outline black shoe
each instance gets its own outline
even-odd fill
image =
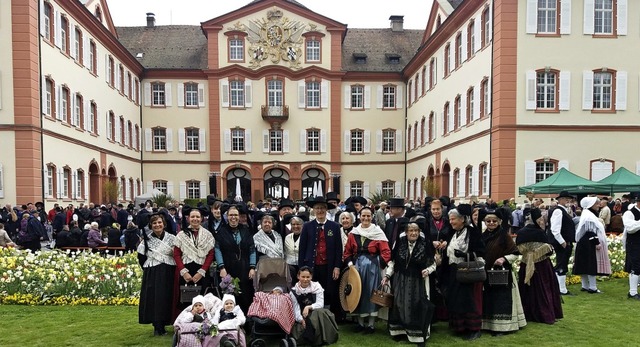
[[[365,335],[374,334],[375,332],[375,328],[372,326],[368,326],[367,328],[366,326],[364,333]]]
[[[359,324],[358,323],[354,329],[354,332],[359,333],[364,331],[365,329],[365,327]]]
[[[473,332],[466,336],[464,339],[469,341],[474,340],[475,340],[481,337],[481,332],[479,331],[475,331],[477,332]]]
[[[559,293],[563,296],[575,296],[575,294],[574,294],[569,291],[565,292],[567,293],[561,293],[563,292]]]
[[[397,336],[392,336],[392,338],[395,342],[399,342],[403,340],[404,338],[404,336],[402,335],[395,335]]]
[[[580,291],[587,292],[589,291],[589,289],[582,287],[580,290]]]
[[[631,295],[629,292],[628,294],[628,299],[633,299],[640,300],[640,296],[639,294]]]
[[[600,294],[604,292],[602,292],[598,289],[592,290],[590,289],[586,291],[590,294]]]

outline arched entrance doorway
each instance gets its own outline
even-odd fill
[[[264,176],[264,186],[265,198],[279,199],[284,197],[289,198],[289,175],[284,169],[275,168],[266,172]]]
[[[236,195],[236,192],[238,181],[240,185],[240,194],[245,202],[251,200],[251,177],[249,172],[241,168],[237,168],[228,172],[226,179],[226,196],[234,199]]]
[[[324,174],[321,170],[315,169],[308,169],[303,173],[302,178],[302,198],[304,199],[314,195],[314,187],[317,183],[315,182],[320,182],[320,195],[324,196],[326,189],[326,178]]]
[[[451,169],[449,163],[445,163],[442,169],[442,173],[440,178],[441,185],[440,194],[449,196],[450,188],[450,181]]]
[[[110,165],[107,172],[107,178],[104,182],[109,184],[103,184],[103,193],[104,197],[103,202],[112,203],[117,203],[119,195],[122,189],[121,189],[117,175],[117,171],[113,165]]]
[[[97,163],[92,162],[89,167],[89,193],[88,202],[98,202],[100,195],[100,176],[99,169]]]

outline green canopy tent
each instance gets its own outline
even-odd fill
[[[564,168],[560,168],[556,173],[544,180],[528,186],[519,187],[519,194],[526,194],[527,192],[531,192],[535,194],[545,194],[558,193],[562,191],[567,191],[572,194],[578,194],[582,195],[598,193],[609,193],[609,186],[598,182],[594,182],[574,174]]]
[[[620,167],[620,168],[610,175],[602,180],[598,181],[598,183],[608,186],[608,190],[610,193],[619,192],[627,192],[640,191],[640,176],[633,173],[624,167]]]

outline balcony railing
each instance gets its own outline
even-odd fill
[[[261,114],[263,119],[271,123],[275,122],[282,123],[288,120],[289,116],[289,106],[272,106],[262,105],[261,108]]]

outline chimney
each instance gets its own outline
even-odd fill
[[[154,13],[148,12],[150,13],[146,13],[147,27],[148,28],[154,28],[155,26],[155,17]]]
[[[397,15],[393,15],[389,17],[390,22],[392,31],[395,32],[402,32],[403,30],[403,17],[405,16]]]

